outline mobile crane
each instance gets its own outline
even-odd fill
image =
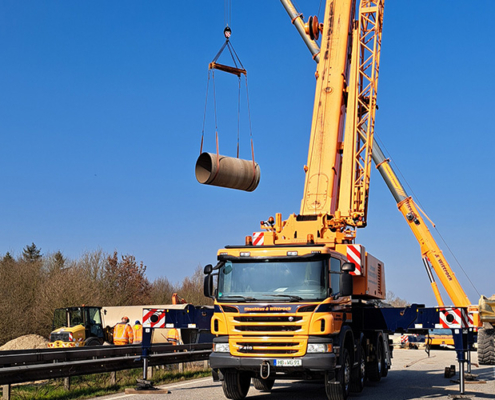
[[[478,360],[480,364],[495,364],[495,331],[494,327],[495,319],[495,296],[488,298],[481,296],[477,305],[473,305],[466,294],[432,235],[422,216],[422,211],[412,197],[408,195],[400,180],[377,142],[373,140],[372,159],[396,202],[399,209],[419,244],[424,265],[438,306],[445,306],[437,284],[433,272],[438,276],[442,285],[454,306],[468,308],[470,316],[473,320],[474,325],[484,327],[478,330]],[[307,45],[316,62],[319,62],[319,46],[311,37],[300,15],[290,2],[283,2],[284,7]]]
[[[438,326],[443,314],[447,327],[454,327],[457,313],[466,319],[467,297],[463,298],[462,309],[428,309],[415,305],[405,309],[379,308],[375,302],[385,299],[384,264],[366,251],[364,246],[355,244],[356,229],[366,225],[371,162],[373,158],[384,178],[397,192],[407,220],[417,227],[420,217],[379,149],[374,149],[374,127],[384,0],[363,0],[357,5],[355,0],[326,1],[323,25],[313,16],[306,25],[289,0],[281,1],[318,63],[316,74],[317,81],[303,199],[299,213],[283,221],[281,214],[261,222],[263,246],[253,244],[253,237],[248,236],[244,246],[228,246],[218,251],[218,265],[205,267],[205,295],[215,299],[215,312],[211,322],[212,332],[216,336],[210,361],[214,379],[221,379],[225,397],[242,400],[247,394],[252,379],[256,390],[270,391],[276,379],[323,379],[328,399],[346,399],[350,391],[362,391],[366,379],[377,381],[386,376],[391,364],[392,351],[387,333]],[[435,254],[427,251],[425,256],[435,265]],[[321,50],[314,40],[322,33]],[[218,278],[214,290],[213,276]]]

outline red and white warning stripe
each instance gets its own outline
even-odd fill
[[[472,327],[473,323],[472,316],[469,315],[466,309],[458,308],[441,308],[440,311],[440,322],[443,328],[465,328]]]
[[[350,273],[352,275],[362,275],[363,273],[362,263],[361,246],[359,245],[348,245],[347,248],[347,258],[349,262],[354,263],[355,267],[355,271]]]
[[[254,232],[253,235],[253,245],[257,246],[260,245],[264,245],[264,232]]]
[[[476,312],[469,312],[468,310],[467,314],[468,318],[468,326],[471,327],[475,327],[474,320],[474,313],[478,313]]]
[[[160,328],[164,328],[165,326],[166,314],[165,310],[161,309],[143,309],[143,319],[142,323],[143,327]]]
[[[407,335],[401,335],[401,340],[400,338],[401,344],[407,344],[409,341],[409,336]]]

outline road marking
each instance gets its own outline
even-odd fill
[[[208,381],[212,381],[212,377],[210,377],[199,380],[195,380],[179,384],[168,386],[170,385],[161,385],[157,387],[161,388],[165,388],[167,389],[174,388],[184,386],[192,384],[197,383]],[[129,394],[127,395],[122,395],[117,397],[113,397],[108,400],[111,400],[120,399],[129,397],[134,396],[136,395],[132,394]]]
[[[195,380],[187,382],[180,384],[169,386],[165,384],[166,385],[160,385],[161,388],[166,388],[168,389],[176,387],[184,386],[189,384],[202,382],[207,381],[212,381],[212,378],[210,377],[199,380]]]

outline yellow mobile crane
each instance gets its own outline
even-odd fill
[[[252,379],[256,390],[270,391],[276,379],[324,379],[326,394],[330,400],[346,399],[350,391],[362,391],[366,379],[377,381],[386,376],[391,364],[392,349],[389,345],[388,333],[439,326],[442,314],[448,327],[457,327],[455,320],[457,313],[466,319],[465,309],[427,309],[416,305],[403,309],[377,307],[377,301],[385,299],[384,264],[355,242],[356,228],[366,227],[371,162],[373,158],[389,187],[395,189],[399,206],[412,228],[418,229],[423,222],[412,201],[406,194],[373,138],[375,118],[384,0],[327,0],[322,25],[312,16],[306,24],[289,0],[281,1],[318,63],[316,74],[317,81],[303,199],[299,214],[294,214],[284,221],[280,213],[262,222],[263,235],[248,236],[244,246],[227,246],[217,252],[218,265],[205,267],[205,295],[215,299],[215,312],[211,322],[212,333],[216,336],[210,361],[214,379],[221,379],[225,397],[242,400],[247,394]],[[436,269],[436,262],[448,278],[453,276],[432,250],[421,230],[422,251]],[[463,308],[471,305],[461,288],[449,281],[453,295]],[[458,351],[459,362],[464,362],[464,348]],[[220,174],[221,162],[217,155],[216,174]],[[314,41],[322,33],[321,47]],[[213,283],[213,276],[217,276],[216,289]]]
[[[474,326],[484,326],[478,332],[478,360],[480,364],[495,364],[495,344],[494,340],[495,334],[493,325],[495,321],[495,298],[489,299],[482,295],[476,306],[471,302],[456,277],[449,264],[432,235],[422,215],[422,211],[412,198],[407,193],[400,180],[390,164],[390,160],[385,157],[378,143],[373,141],[372,158],[375,164],[396,202],[399,210],[404,217],[419,244],[424,265],[438,305],[441,307],[445,305],[437,285],[433,272],[438,276],[442,285],[454,306],[468,308]],[[290,2],[282,1],[289,15],[301,34],[316,62],[319,62],[319,46],[311,38],[309,30],[309,24],[304,24],[302,17]]]

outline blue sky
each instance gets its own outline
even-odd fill
[[[261,183],[253,194],[197,184],[193,170],[199,152],[207,78],[207,67],[223,43],[224,2],[116,1],[27,1],[3,0],[0,4],[0,130],[2,150],[0,161],[0,253],[20,253],[25,245],[35,242],[45,254],[59,250],[72,259],[96,249],[133,255],[147,265],[149,278],[165,276],[174,283],[191,274],[197,266],[215,262],[217,249],[228,244],[242,244],[245,236],[259,229],[259,221],[281,211],[284,217],[300,209],[314,92],[314,63],[279,1],[233,1],[231,26],[233,30],[232,42],[248,72],[251,115],[256,159],[261,167]],[[385,10],[376,131],[380,141],[401,170],[420,204],[432,219],[481,294],[494,294],[491,250],[495,218],[491,212],[495,193],[491,159],[495,142],[492,122],[494,82],[492,75],[495,55],[491,29],[495,3],[485,0],[466,5],[464,1],[410,3],[388,0]],[[412,302],[435,304],[420,255],[419,247],[378,174],[372,176],[368,228],[358,231],[358,242],[386,264],[387,289]],[[221,153],[234,156],[236,141],[236,80],[217,75],[217,106]],[[441,241],[441,247],[473,303],[478,296]],[[242,108],[241,157],[250,158],[246,108]],[[209,97],[205,150],[214,151],[211,101]],[[319,0],[299,1],[299,9],[307,16],[318,13]]]

